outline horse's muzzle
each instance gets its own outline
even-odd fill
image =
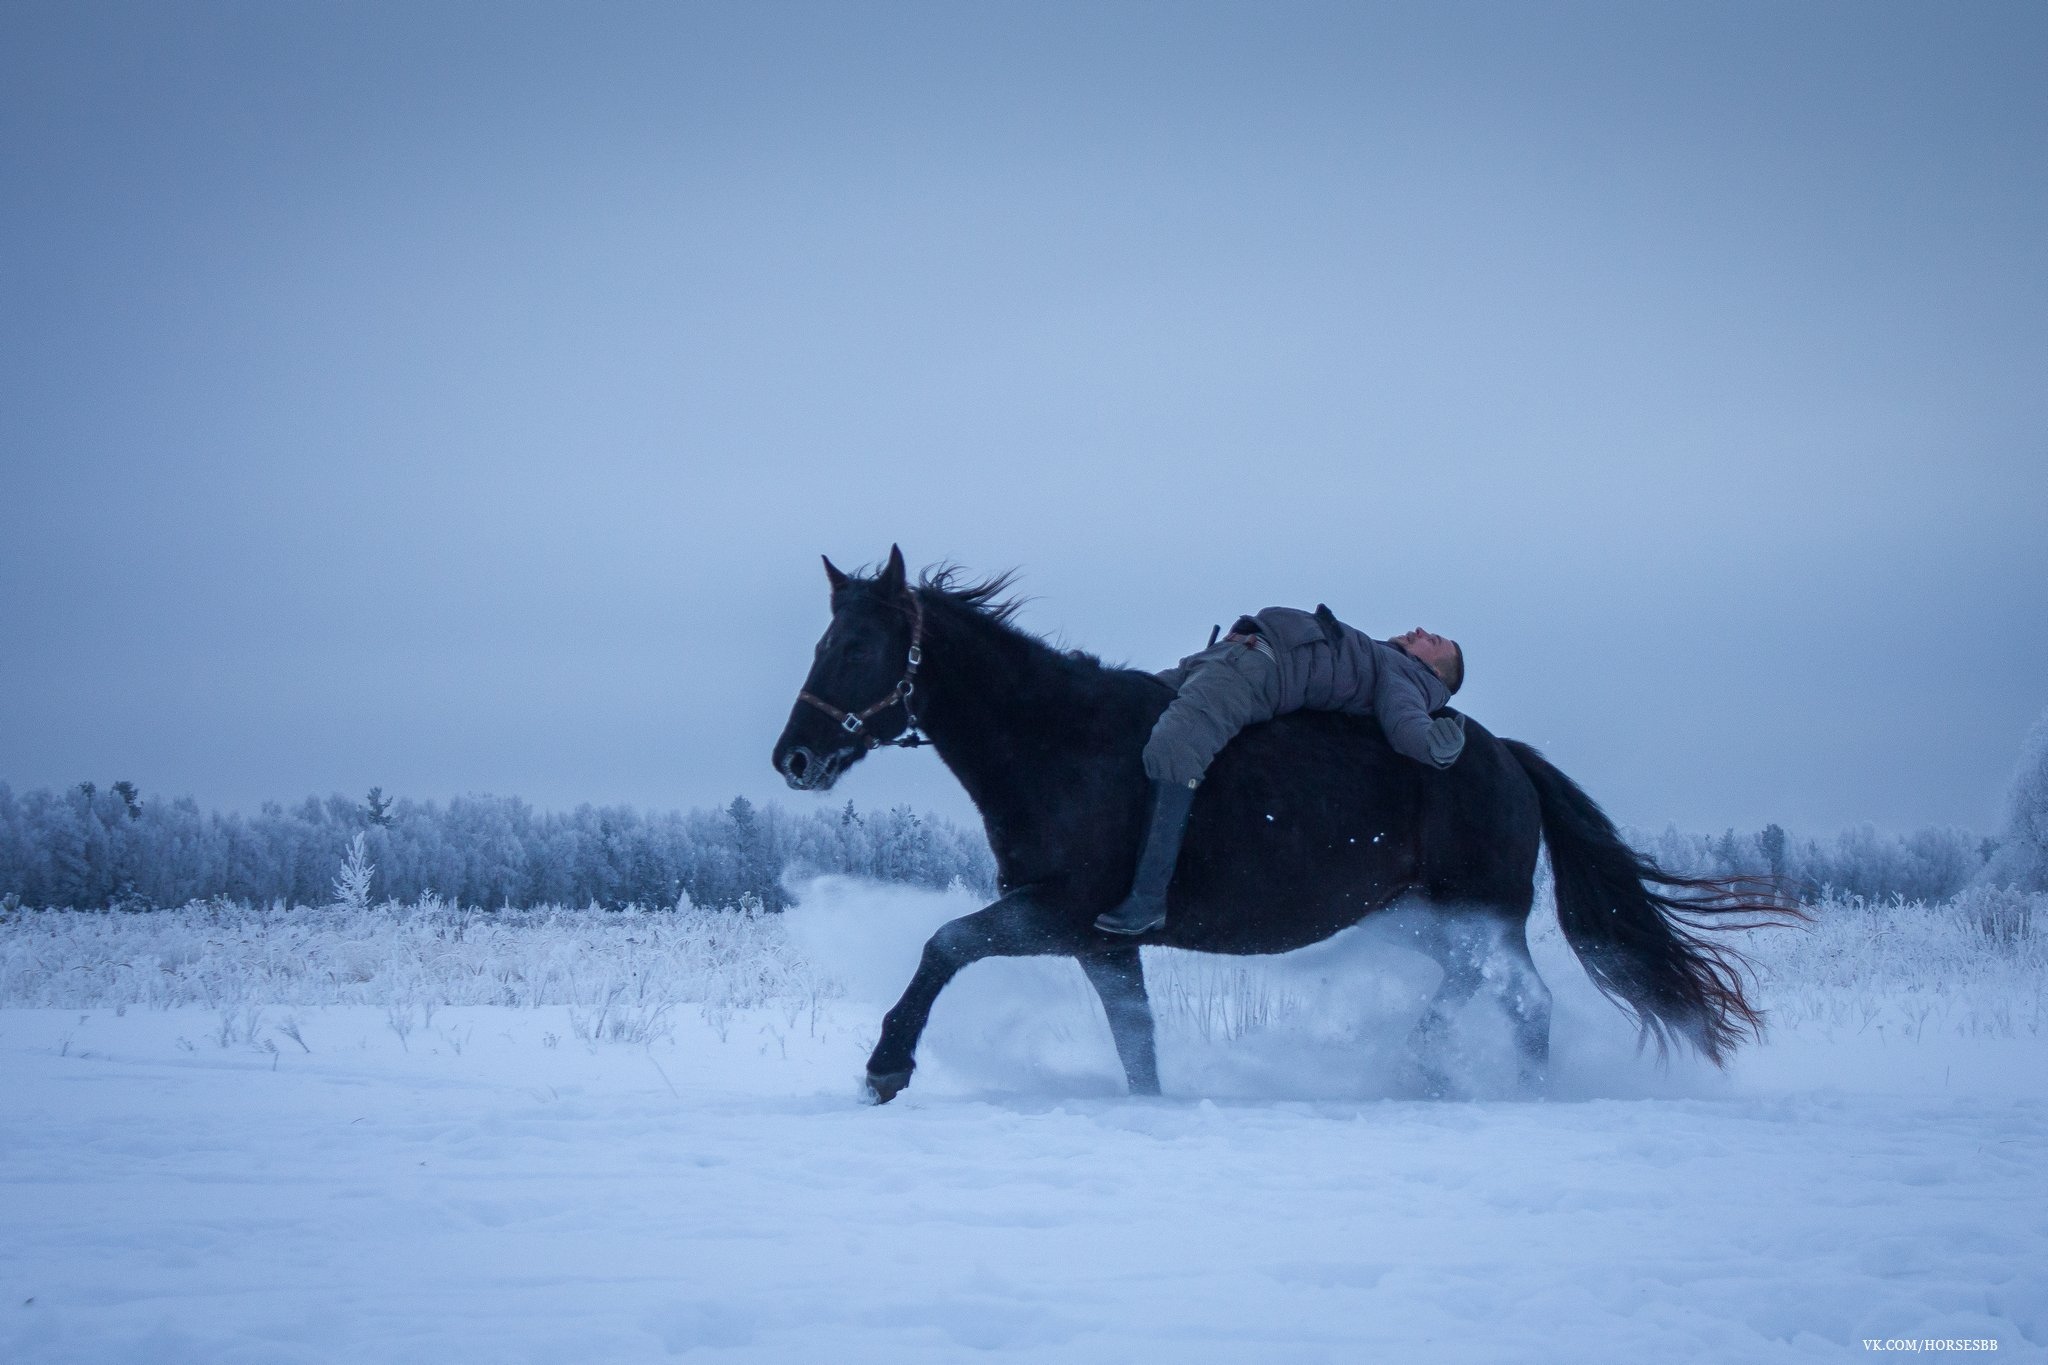
[[[843,764],[844,753],[821,756],[798,744],[785,752],[777,766],[790,787],[797,790],[829,790]]]

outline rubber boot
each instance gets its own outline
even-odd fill
[[[1097,918],[1095,927],[1106,932],[1131,936],[1141,935],[1164,925],[1166,918],[1166,891],[1176,865],[1196,785],[1154,781],[1151,816],[1140,851],[1131,892],[1122,903]]]

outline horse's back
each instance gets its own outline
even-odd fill
[[[1453,768],[1435,771],[1394,752],[1373,718],[1321,712],[1300,712],[1244,730],[1219,755],[1194,806],[1163,943],[1208,951],[1254,953],[1285,951],[1327,938],[1413,889],[1436,899],[1500,902],[1526,904],[1536,855],[1538,819],[1533,788],[1511,754],[1485,729],[1467,720],[1467,747]]]

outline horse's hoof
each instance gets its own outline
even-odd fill
[[[1407,1088],[1411,1097],[1431,1101],[1445,1101],[1455,1097],[1455,1087],[1450,1075],[1438,1068],[1423,1063],[1412,1067],[1407,1076]]]
[[[885,1104],[890,1101],[908,1085],[911,1073],[907,1071],[884,1073],[867,1073],[865,1080],[865,1090],[868,1103],[875,1105]]]

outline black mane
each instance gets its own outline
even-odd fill
[[[999,629],[999,633],[1013,641],[1045,652],[1063,666],[1110,670],[1096,655],[1082,650],[1062,648],[1016,624],[1015,618],[1032,598],[1010,594],[1017,577],[1017,570],[1006,570],[981,579],[968,579],[960,565],[943,561],[920,572],[916,591],[931,605],[951,606]],[[873,582],[874,578],[863,578],[861,582]]]
[[[1006,570],[982,580],[962,581],[963,569],[953,563],[940,563],[921,572],[918,587],[920,592],[936,596],[951,604],[973,612],[990,621],[1027,634],[1014,625],[1014,618],[1028,599],[1014,596],[1004,597],[1013,585],[1017,574],[1015,570]]]

